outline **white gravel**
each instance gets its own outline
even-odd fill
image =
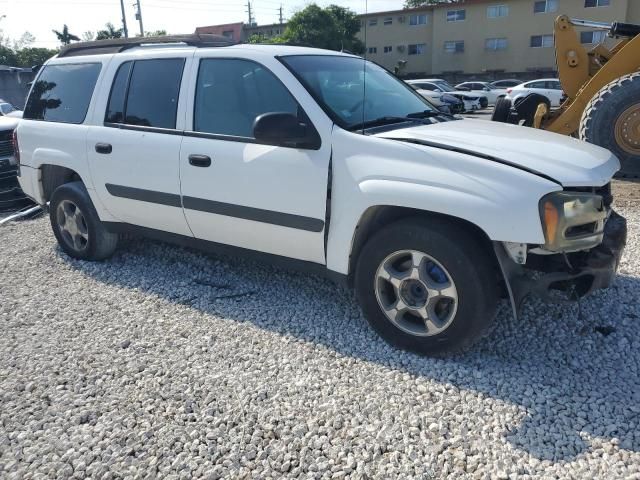
[[[583,302],[581,317],[576,309],[529,304],[521,321],[513,322],[506,304],[501,308],[495,331],[466,356],[443,360],[427,359],[393,350],[376,337],[363,320],[350,294],[325,280],[147,241],[127,243],[110,262],[95,264],[72,261],[58,250],[46,218],[0,227],[0,478],[286,478],[513,478],[640,479],[640,209],[623,209],[630,223],[630,240],[616,286]]]

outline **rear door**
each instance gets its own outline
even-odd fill
[[[112,62],[109,76],[110,94],[97,109],[98,124],[90,128],[87,137],[88,159],[94,186],[106,209],[121,222],[191,236],[181,205],[179,177],[179,158],[184,117],[184,100],[180,98],[181,84],[187,79],[183,76],[193,53],[193,49],[182,49],[186,51],[161,52],[154,58],[115,56],[119,61]]]
[[[181,185],[186,218],[196,238],[277,255],[323,264],[325,260],[324,240],[329,162],[331,154],[331,123],[303,88],[286,68],[271,56],[255,59],[235,58],[225,51],[216,52],[214,57],[210,51],[196,52],[198,63],[190,97],[193,101],[180,157]],[[263,144],[254,139],[252,125],[257,116],[271,112],[285,112],[295,114],[314,125],[322,140],[319,149],[310,149]],[[291,82],[285,86],[283,76]]]

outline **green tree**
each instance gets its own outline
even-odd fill
[[[95,40],[115,39],[123,37],[124,33],[123,28],[117,29],[115,27],[111,22],[108,22],[103,30],[99,30],[96,34]]]
[[[69,45],[73,41],[80,41],[79,37],[69,32],[68,26],[65,24],[63,27],[62,31],[52,30],[62,45]]]
[[[466,0],[405,0],[404,8],[414,8],[428,5],[432,5],[446,3],[444,4],[464,3]]]
[[[163,29],[160,30],[150,31],[145,32],[145,37],[152,37],[167,36],[167,31]]]
[[[15,51],[9,47],[4,45],[0,45],[0,65],[17,66],[17,57]]]
[[[281,39],[277,37],[269,40],[273,43],[283,41],[333,50],[347,50],[354,53],[363,53],[365,48],[363,43],[355,37],[360,29],[360,21],[354,12],[349,9],[336,5],[331,5],[325,8],[321,8],[316,4],[311,4],[292,16]]]
[[[56,50],[44,48],[35,48],[27,47],[29,48],[24,48],[16,52],[16,65],[22,67],[31,67],[44,64],[44,62],[58,53],[58,51]]]

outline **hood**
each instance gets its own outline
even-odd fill
[[[510,165],[553,180],[566,187],[591,186],[604,186],[620,168],[619,160],[608,150],[570,137],[531,128],[483,120],[466,119],[393,130],[376,134],[377,137],[409,141],[431,147],[456,150],[464,154],[476,155],[489,161],[494,161]]]
[[[16,128],[20,120],[20,118],[4,116],[0,116],[0,131],[12,130]]]

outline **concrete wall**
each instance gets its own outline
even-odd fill
[[[23,108],[30,88],[28,84],[34,79],[36,73],[26,72],[21,73],[3,70],[0,70],[0,98],[8,102],[21,109]]]

